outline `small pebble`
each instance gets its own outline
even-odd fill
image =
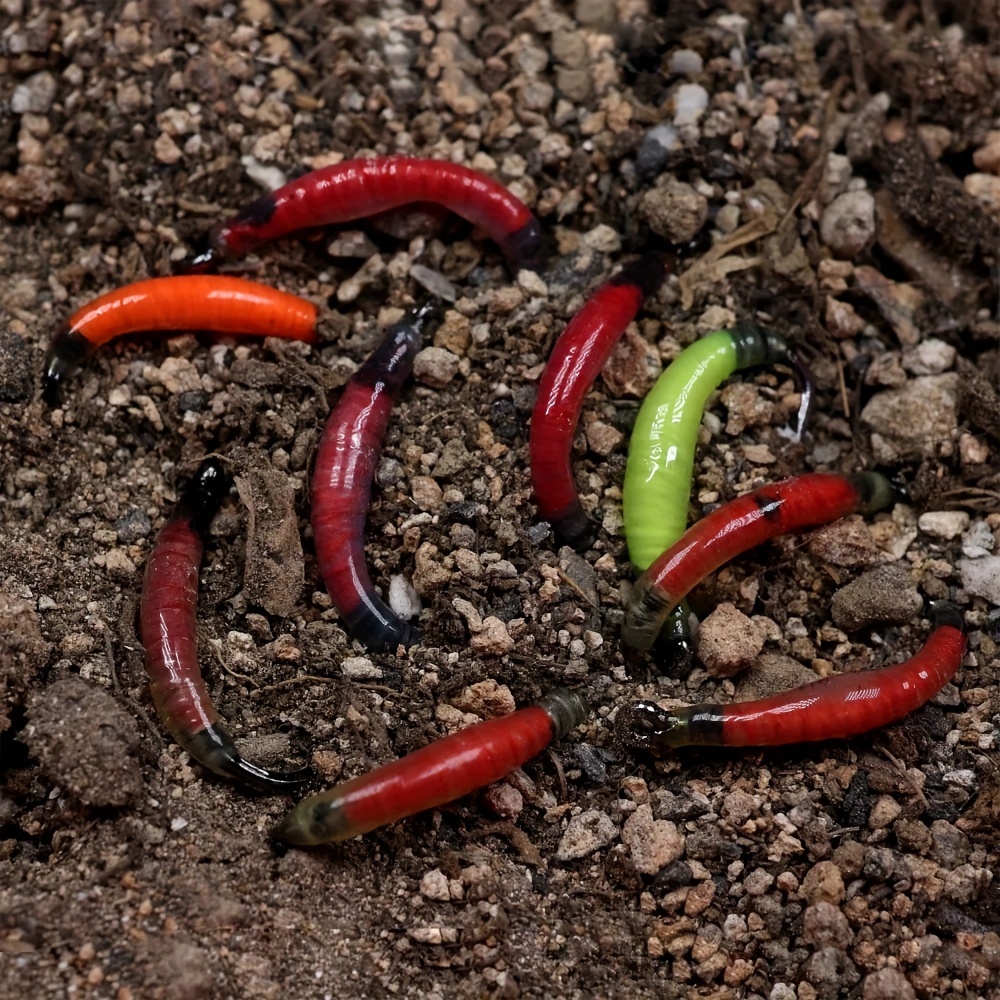
[[[871,243],[875,235],[875,204],[873,196],[866,190],[847,192],[838,196],[824,211],[820,221],[820,235],[822,240],[839,259],[850,259],[856,257]]]
[[[954,538],[961,534],[968,528],[970,521],[969,513],[963,511],[930,511],[921,515],[918,520],[918,527],[921,531],[938,538],[949,540]]]
[[[849,632],[877,623],[905,624],[922,610],[923,601],[909,572],[902,567],[894,565],[884,565],[871,570],[835,592],[831,601],[831,617],[837,626]]]
[[[839,868],[833,861],[823,860],[814,865],[806,874],[802,882],[801,891],[803,896],[809,904],[824,902],[838,906],[845,899],[845,886],[843,876]]]
[[[680,857],[684,851],[684,837],[673,822],[654,819],[650,804],[640,804],[625,822],[621,835],[622,842],[628,847],[637,870],[644,874],[653,875]]]
[[[708,200],[687,183],[668,177],[665,182],[646,192],[640,203],[640,215],[655,233],[674,243],[688,243],[705,223],[708,213]]]
[[[598,850],[608,846],[617,835],[617,829],[614,823],[606,813],[596,809],[591,809],[571,818],[556,850],[556,859],[560,861],[575,860],[586,857]]]
[[[913,988],[900,970],[887,966],[867,976],[864,980],[862,987],[862,1000],[915,1000],[916,995]]]
[[[903,459],[933,458],[950,454],[953,448],[952,442],[958,425],[958,376],[952,372],[935,376],[919,376],[898,389],[891,389],[875,394],[862,411],[860,419],[872,429],[872,445],[877,461],[887,465],[897,465]]]
[[[422,604],[416,591],[409,579],[401,574],[396,574],[391,577],[388,592],[388,602],[391,610],[403,620],[409,621],[418,617],[422,608]]]
[[[423,384],[438,388],[445,386],[453,380],[459,369],[460,359],[450,351],[443,348],[431,346],[423,349],[415,357],[413,370],[414,378]]]
[[[709,95],[706,89],[698,83],[682,84],[677,90],[674,99],[674,112],[673,125],[679,128],[683,126],[696,124],[707,108],[709,103]]]
[[[984,598],[994,605],[1000,605],[1000,556],[988,555],[978,558],[963,558],[958,561],[957,565],[962,587],[972,595]]]
[[[729,676],[749,665],[761,652],[766,637],[763,627],[742,613],[731,603],[723,602],[701,623],[697,643],[697,654],[709,673],[715,676]]]

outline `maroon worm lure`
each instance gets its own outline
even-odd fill
[[[933,630],[921,651],[907,661],[875,670],[830,676],[764,699],[726,705],[702,704],[667,710],[652,702],[639,702],[622,711],[616,723],[616,735],[627,747],[661,756],[673,748],[690,745],[743,747],[748,746],[774,746],[847,738],[897,722],[918,709],[950,681],[961,664],[967,645],[964,618],[954,605],[940,601],[932,607]]]
[[[579,548],[587,547],[592,537],[590,522],[581,504],[574,480],[571,459],[572,444],[584,399],[624,332],[646,299],[656,291],[664,278],[669,257],[661,253],[650,253],[629,264],[594,293],[574,316],[556,342],[541,377],[531,423],[529,446],[530,471],[540,517],[549,522],[559,540]]]
[[[871,513],[892,504],[897,494],[891,483],[879,473],[865,472],[847,476],[817,473],[807,474],[763,487],[723,505],[694,524],[639,577],[628,599],[622,637],[626,644],[644,651],[652,646],[668,615],[701,580],[736,556],[776,536],[829,523],[849,513]]]
[[[104,294],[88,303],[71,316],[66,326],[54,337],[45,362],[43,397],[51,406],[58,402],[60,385],[93,350],[119,336],[142,332],[208,331],[226,335],[270,336],[316,343],[317,309],[311,302],[273,288],[235,277],[206,275],[183,275],[142,280]]]
[[[273,831],[274,838],[300,847],[343,841],[415,814],[443,805],[497,781],[535,756],[555,739],[561,739],[588,718],[589,708],[581,695],[559,688],[533,706],[468,727],[368,773],[301,801]]]
[[[257,199],[229,220],[214,227],[208,236],[208,248],[183,264],[185,270],[203,270],[248,253],[260,245],[304,229],[352,221],[414,203],[429,202],[441,205],[487,232],[514,266],[536,268],[542,263],[541,226],[532,212],[504,186],[475,170],[451,162],[399,156],[349,160],[311,172]]]
[[[318,449],[311,487],[312,521],[317,559],[323,579],[349,633],[374,650],[414,645],[421,638],[418,629],[398,617],[376,594],[364,558],[364,527],[370,503],[372,481],[391,411],[412,368],[425,325],[438,309],[433,303],[415,310],[387,330],[383,340],[344,386],[340,399],[330,414]]]
[[[140,629],[152,699],[162,723],[189,755],[215,773],[264,792],[281,793],[304,783],[311,773],[308,767],[288,773],[271,771],[244,760],[220,719],[209,697],[199,666],[196,630],[199,567],[203,552],[204,537],[213,517],[229,489],[229,481],[219,460],[207,459],[182,494],[176,508],[160,530],[145,571],[140,608]]]

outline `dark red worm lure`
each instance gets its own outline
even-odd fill
[[[531,423],[529,446],[530,471],[540,517],[550,523],[558,539],[579,548],[585,547],[591,539],[591,525],[583,509],[576,489],[571,462],[572,443],[584,399],[624,332],[646,299],[656,291],[664,278],[669,257],[661,253],[650,253],[627,265],[593,294],[571,320],[555,344],[541,377]]]
[[[349,160],[305,174],[250,204],[232,218],[210,230],[207,250],[192,257],[183,266],[189,270],[201,270],[246,254],[262,244],[308,228],[348,222],[418,202],[438,203],[486,232],[515,266],[534,268],[542,263],[541,225],[529,209],[505,187],[480,172],[450,162],[399,156],[387,156]]]
[[[428,303],[388,329],[383,340],[347,382],[336,406],[331,411],[319,446],[311,485],[312,521],[317,559],[323,579],[349,633],[373,650],[413,645],[421,639],[418,629],[398,617],[375,593],[364,558],[364,528],[370,502],[372,482],[391,410],[411,372],[424,327],[438,307]]]
[[[897,495],[891,483],[879,473],[866,472],[848,476],[816,473],[807,474],[763,487],[727,503],[695,523],[639,577],[629,597],[622,634],[624,643],[644,651],[652,646],[668,615],[699,582],[734,557],[776,536],[829,523],[849,513],[870,513],[890,505]]]
[[[159,532],[145,572],[140,609],[140,627],[152,700],[164,725],[185,751],[211,771],[266,792],[282,793],[306,781],[311,771],[307,768],[288,773],[270,771],[243,759],[210,700],[199,666],[196,632],[199,567],[203,551],[203,538],[216,511],[229,489],[229,482],[218,459],[206,460],[182,495],[173,513]]]
[[[847,738],[897,722],[918,709],[950,681],[961,664],[967,645],[963,616],[954,605],[940,601],[931,608],[934,629],[921,651],[909,660],[876,670],[830,676],[765,699],[727,705],[701,704],[666,711],[653,702],[639,702],[622,711],[616,723],[616,737],[628,747],[661,756],[673,748],[690,745],[717,746],[774,746]]]
[[[273,832],[273,837],[299,847],[343,841],[409,816],[443,805],[499,780],[541,752],[551,741],[562,738],[588,718],[589,707],[580,695],[564,689],[556,689],[534,706],[468,727],[383,766],[302,801],[282,821]]]
[[[45,362],[43,393],[45,401],[52,405],[58,401],[60,385],[94,349],[117,337],[131,333],[161,331],[207,331],[227,335],[269,336],[315,343],[317,310],[311,302],[278,290],[239,278],[207,275],[191,275],[148,279],[125,286],[94,299],[71,316],[66,327],[54,337]]]

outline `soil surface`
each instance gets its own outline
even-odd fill
[[[0,995],[33,998],[619,997],[818,998],[996,997],[1000,988],[996,607],[1000,604],[997,265],[1000,230],[1000,18],[995,0],[676,0],[396,0],[348,3],[295,0],[0,1]],[[214,700],[250,759],[278,767],[312,762],[321,788],[563,684],[584,692],[595,710],[587,724],[497,787],[331,849],[276,850],[267,833],[294,800],[249,795],[192,764],[154,718],[134,621],[144,562],[180,488],[206,453],[223,455],[240,482],[215,521],[201,576],[201,663]],[[700,432],[690,517],[763,483],[807,470],[884,469],[906,484],[908,503],[747,553],[692,594],[705,655],[687,665],[621,648],[622,601],[632,580],[621,527],[621,480],[637,403],[665,364],[697,336],[748,319],[773,328],[799,348],[818,378],[817,406],[804,442],[788,440],[800,397],[792,374],[781,366],[734,378],[710,404]],[[407,212],[268,245],[233,268],[320,306],[322,346],[192,336],[127,338],[98,350],[52,409],[39,398],[44,350],[67,316],[96,295],[143,277],[168,274],[209,226],[288,178],[342,158],[392,151],[465,163],[498,178],[536,209],[551,245],[548,268],[511,276],[495,246],[439,212]],[[308,516],[310,462],[336,391],[403,309],[450,285],[455,298],[392,416],[367,528],[368,561],[381,592],[419,601],[424,643],[404,655],[369,655],[345,636],[317,571]],[[748,698],[828,673],[868,669],[910,657],[926,639],[928,601],[955,600],[971,628],[969,653],[953,684],[904,723],[845,742],[763,751],[689,751],[659,762],[626,754],[614,741],[614,716],[639,696],[674,703]],[[635,252],[693,239],[708,235],[644,309],[585,403],[575,450],[577,484],[598,531],[589,551],[561,550],[536,520],[527,465],[527,430],[538,377],[555,338],[589,293]]]

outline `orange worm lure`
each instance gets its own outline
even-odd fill
[[[140,629],[152,699],[163,724],[185,751],[211,771],[261,791],[281,793],[306,781],[311,771],[307,767],[290,773],[272,772],[243,759],[211,702],[199,665],[196,634],[199,566],[202,558],[205,534],[220,504],[229,491],[229,481],[219,460],[207,459],[182,494],[176,508],[160,530],[145,571],[140,607]]]
[[[262,244],[307,228],[348,222],[418,202],[429,202],[441,205],[484,231],[495,241],[513,266],[536,268],[543,262],[541,227],[533,213],[504,186],[476,170],[445,161],[398,156],[385,156],[350,160],[310,172],[265,195],[210,231],[207,249],[194,255],[181,266],[190,272],[216,267],[221,261],[242,256]]]
[[[699,582],[732,558],[776,536],[832,522],[850,513],[871,513],[890,505],[897,495],[892,485],[882,474],[866,472],[848,476],[817,473],[807,474],[761,488],[725,504],[691,526],[677,542],[660,555],[638,579],[627,602],[622,638],[628,645],[645,651],[651,647],[669,614]]]
[[[774,746],[847,738],[896,722],[918,709],[950,681],[961,664],[967,645],[964,618],[954,605],[940,601],[931,608],[934,629],[920,652],[905,662],[875,670],[830,676],[767,698],[729,705],[701,704],[666,710],[653,702],[639,702],[622,711],[616,723],[616,736],[628,747],[661,756],[673,748],[690,745],[715,746]]]
[[[444,805],[500,779],[535,756],[555,739],[561,739],[588,718],[590,709],[580,694],[564,689],[556,689],[536,704],[506,716],[478,723],[434,742],[406,756],[300,802],[272,832],[275,838],[300,847],[343,841],[420,812]]]
[[[316,343],[317,309],[311,302],[267,286],[234,277],[207,275],[186,275],[142,280],[107,293],[91,301],[71,316],[66,326],[54,337],[45,361],[43,396],[49,404],[57,403],[61,384],[93,350],[119,336],[142,332],[187,331],[207,331],[227,335],[269,336]]]

